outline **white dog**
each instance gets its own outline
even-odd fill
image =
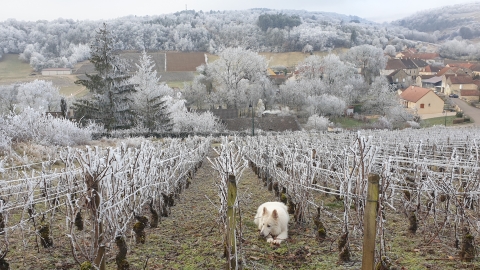
[[[260,231],[260,235],[263,237],[267,237],[267,242],[276,244],[280,244],[282,241],[287,239],[288,235],[288,227],[289,217],[288,210],[287,206],[283,203],[279,202],[266,202],[259,206],[256,216],[254,221]]]

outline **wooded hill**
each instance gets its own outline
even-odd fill
[[[474,3],[460,4],[422,11],[397,21],[392,22],[393,25],[405,27],[409,29],[425,32],[433,33],[440,40],[453,38],[460,35],[463,39],[472,39],[480,36],[480,3]]]

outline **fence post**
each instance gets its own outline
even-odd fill
[[[364,232],[363,247],[362,266],[362,270],[374,270],[374,255],[375,247],[376,227],[377,207],[379,196],[379,178],[380,178],[378,174],[369,174],[368,178],[367,197],[365,209],[364,214]]]
[[[228,221],[227,230],[226,242],[227,254],[227,269],[237,269],[236,239],[235,229],[236,227],[235,212],[234,207],[236,200],[237,195],[237,191],[236,180],[234,175],[228,175],[227,192],[227,223]]]

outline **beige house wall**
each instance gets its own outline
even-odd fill
[[[427,114],[442,113],[444,108],[444,101],[436,95],[433,91],[429,91],[428,93],[415,103],[413,102],[403,101],[405,106],[406,107],[417,112],[420,115]],[[422,105],[423,103],[423,107],[422,109]]]
[[[70,70],[42,70],[42,76],[60,75],[69,75],[73,72]]]
[[[452,84],[448,86],[449,90],[449,93],[447,94],[452,94],[452,93],[460,95],[460,90],[464,89],[477,89],[477,85],[475,84]]]

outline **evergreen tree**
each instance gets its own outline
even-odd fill
[[[78,119],[91,120],[96,120],[104,124],[104,127],[109,131],[116,129],[122,129],[131,127],[134,122],[134,116],[132,108],[133,102],[131,98],[132,94],[135,90],[132,84],[128,84],[128,67],[127,62],[116,54],[114,49],[115,43],[115,38],[111,31],[107,30],[107,25],[104,23],[103,27],[98,30],[96,34],[95,39],[91,45],[91,56],[90,61],[95,67],[96,73],[92,74],[86,74],[87,79],[83,80],[78,80],[74,83],[83,85],[89,90],[92,95],[90,99],[83,99],[75,104],[77,117]]]
[[[163,132],[172,130],[172,126],[171,119],[167,109],[166,101],[162,99],[166,94],[170,94],[171,90],[168,86],[162,85],[159,84],[159,79],[157,76],[157,71],[154,69],[155,65],[150,56],[144,51],[140,57],[139,64],[136,64],[137,70],[130,80],[131,83],[134,84],[136,92],[133,96],[134,104],[134,108],[139,123],[143,124],[144,127],[148,128],[149,132],[159,131]]]

